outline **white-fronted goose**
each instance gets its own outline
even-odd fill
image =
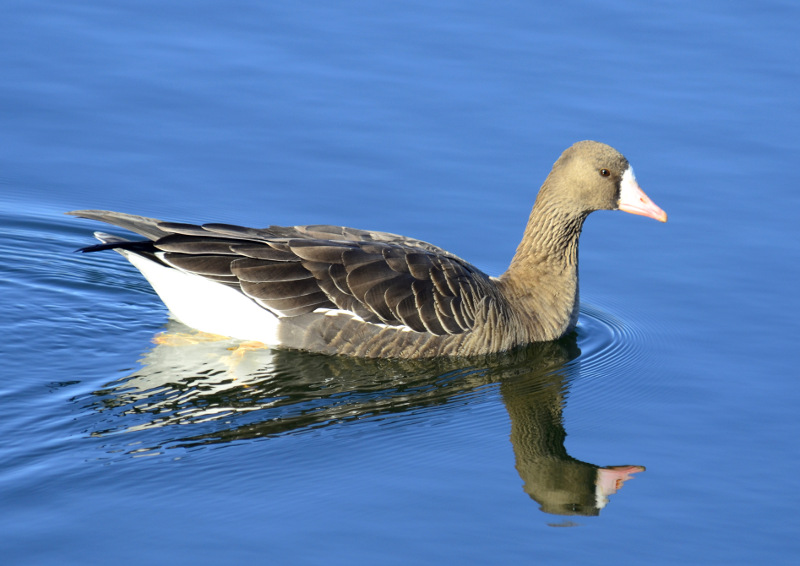
[[[176,319],[198,330],[271,345],[325,353],[369,357],[400,357],[467,356],[504,351],[527,343],[555,340],[574,329],[578,314],[578,242],[584,220],[592,211],[617,209],[665,222],[668,216],[640,190],[627,159],[608,145],[584,140],[567,149],[557,160],[539,192],[522,239],[507,271],[498,278],[488,276],[467,262],[431,244],[393,234],[324,225],[256,229],[224,224],[197,225],[168,222],[123,213],[94,210],[73,211],[68,214],[109,223],[142,235],[148,240],[132,241],[102,233],[94,234],[104,243],[82,249],[87,252],[114,248],[142,272]]]

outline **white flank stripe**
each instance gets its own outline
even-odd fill
[[[321,314],[330,317],[335,317],[344,316],[365,324],[372,324],[375,326],[382,328],[390,328],[397,331],[406,332],[412,332],[413,329],[405,325],[388,325],[384,323],[368,323],[360,316],[350,311],[339,309],[333,309],[319,308],[314,311],[315,314]]]

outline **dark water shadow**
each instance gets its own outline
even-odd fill
[[[639,465],[602,467],[575,459],[567,453],[564,443],[566,435],[562,414],[571,381],[579,374],[579,349],[574,336],[557,342],[535,345],[506,354],[466,360],[365,360],[268,349],[247,350],[235,342],[204,340],[198,335],[186,341],[183,326],[171,322],[167,332],[157,337],[159,343],[143,356],[141,369],[93,393],[89,401],[94,419],[91,436],[109,438],[136,432],[139,437],[134,456],[147,451],[158,453],[178,446],[187,449],[302,433],[319,428],[363,419],[407,421],[418,415],[476,401],[487,389],[499,389],[511,421],[510,437],[525,492],[547,513],[563,515],[596,515],[630,475],[645,469]]]

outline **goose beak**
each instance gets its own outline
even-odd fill
[[[645,194],[636,181],[632,168],[628,167],[622,177],[620,184],[620,196],[618,205],[618,209],[630,213],[644,216],[652,218],[661,222],[667,222],[667,214],[659,207]]]
[[[601,509],[608,503],[608,496],[616,493],[633,474],[645,471],[645,467],[641,466],[610,466],[602,468],[598,468],[597,473],[595,494],[596,508]]]

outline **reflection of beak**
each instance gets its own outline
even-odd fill
[[[602,509],[608,501],[607,497],[616,493],[633,474],[645,471],[645,467],[641,466],[610,466],[603,468],[598,468],[597,475],[595,495],[597,508]]]
[[[663,222],[667,222],[667,214],[650,199],[642,190],[637,183],[631,167],[627,168],[622,177],[620,185],[620,196],[618,205],[618,209],[629,213],[646,216]]]

